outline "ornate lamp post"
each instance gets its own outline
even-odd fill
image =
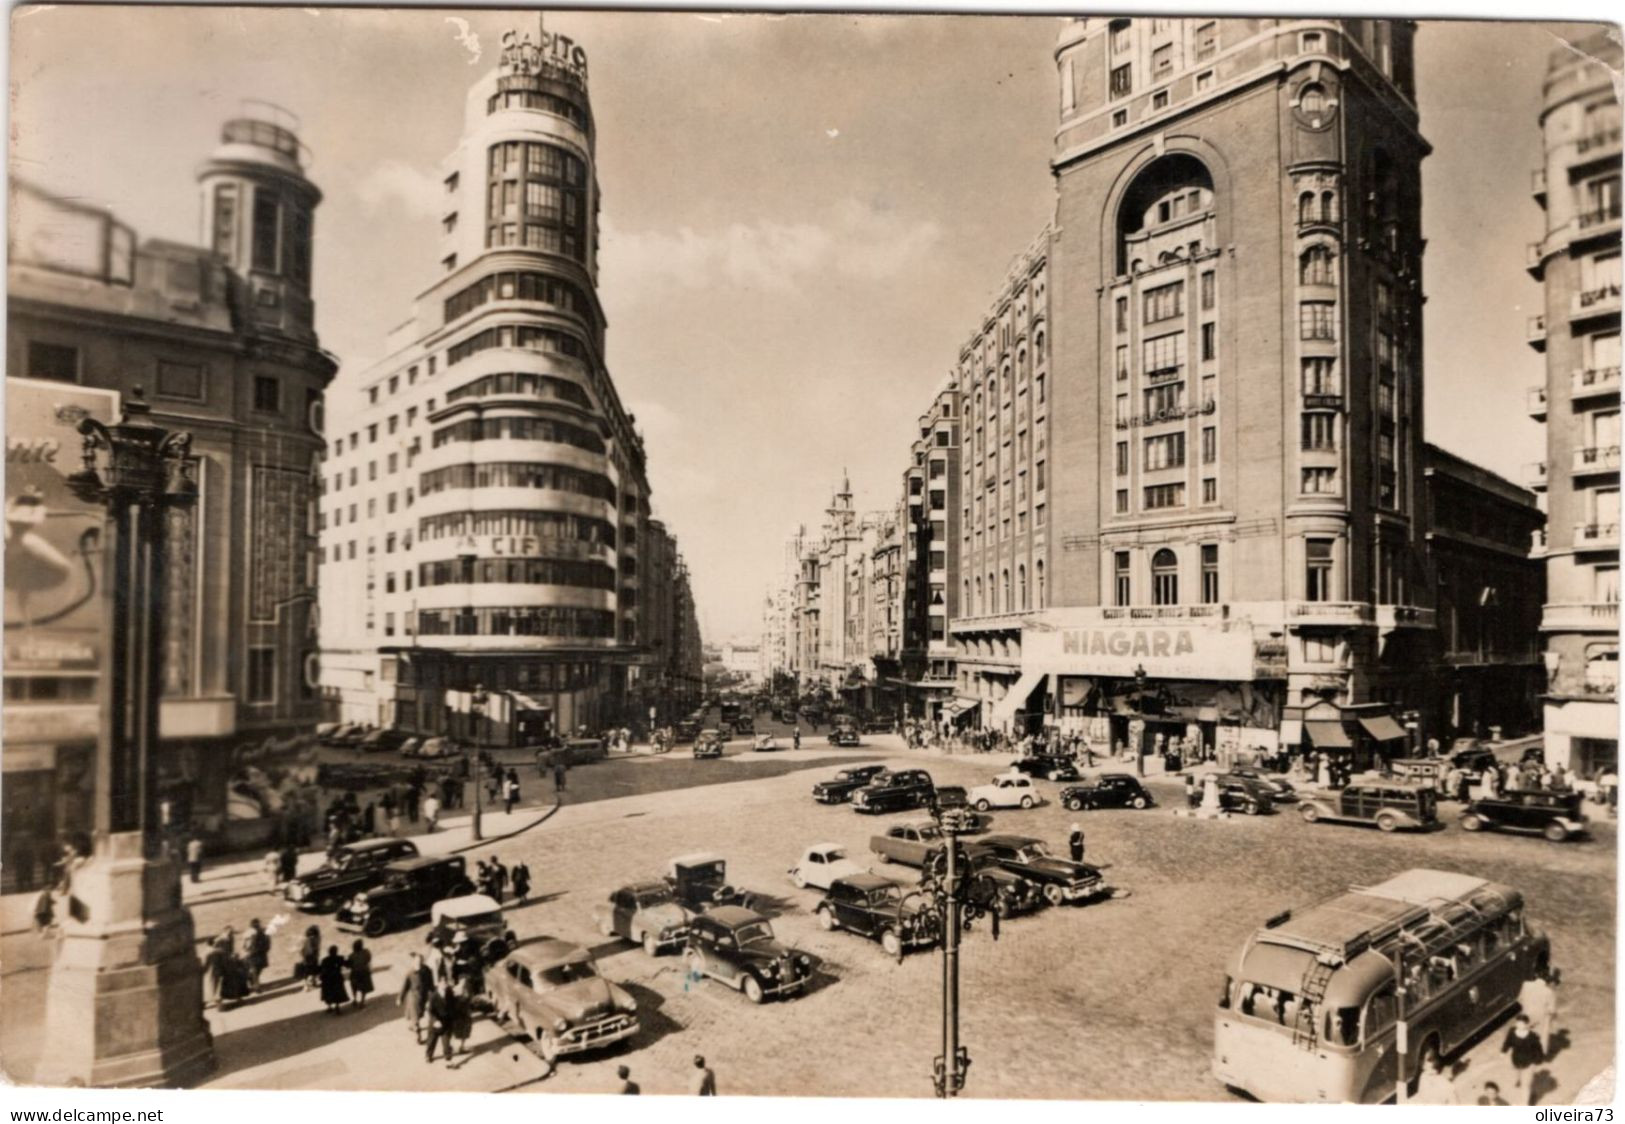
[[[1146,670],[1141,663],[1134,670],[1135,692],[1134,710],[1141,723],[1141,738],[1144,739],[1144,705],[1143,701],[1147,674]],[[1133,747],[1136,766],[1136,776],[1144,777],[1143,744],[1137,744]]]
[[[190,434],[169,432],[149,422],[150,408],[137,387],[119,424],[82,419],[83,468],[66,479],[75,496],[108,510],[109,599],[106,606],[111,666],[101,689],[104,708],[95,790],[96,854],[73,878],[71,915],[63,921],[63,941],[52,967],[47,999],[46,1040],[38,1079],[43,1083],[114,1086],[190,1084],[208,1073],[215,1065],[212,1038],[203,1014],[201,976],[194,948],[194,921],[182,902],[178,864],[161,849],[157,751],[164,656],[167,526],[170,510],[192,504],[198,491],[191,475]]]
[[[471,699],[471,708],[474,720],[474,768],[473,772],[474,806],[471,824],[471,834],[474,841],[482,841],[482,814],[483,808],[482,783],[485,714],[489,699],[489,694],[482,684],[476,684]]]

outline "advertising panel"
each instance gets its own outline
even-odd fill
[[[1060,623],[1050,629],[1027,629],[1023,636],[1023,669],[1053,673],[1130,678],[1141,666],[1151,679],[1251,680],[1255,670],[1255,651],[1251,626],[1233,624],[1228,626],[1176,620],[1142,623],[1092,620]]]

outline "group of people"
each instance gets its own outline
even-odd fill
[[[233,928],[229,925],[210,942],[202,966],[207,993],[206,1005],[212,1002],[222,1010],[230,1009],[247,997],[261,991],[263,975],[269,964],[273,933],[277,925],[275,921],[268,928],[256,917],[239,941]]]
[[[1502,1064],[1489,1063],[1490,1072],[1510,1081],[1513,1103],[1533,1105],[1540,1094],[1537,1077],[1559,1047],[1554,1038],[1558,1007],[1556,990],[1559,980],[1556,970],[1548,968],[1537,973],[1523,983],[1518,998],[1518,1012],[1502,1039],[1499,1051],[1505,1058]],[[1437,1057],[1419,1075],[1417,1092],[1410,1103],[1444,1105],[1465,1104],[1456,1088],[1453,1071]],[[1476,1104],[1481,1105],[1508,1106],[1499,1081],[1492,1078],[1482,1082]]]
[[[498,856],[493,855],[489,860],[481,859],[476,862],[474,880],[478,892],[500,903],[504,901],[511,886],[514,897],[522,904],[527,900],[531,886],[531,874],[527,865],[521,862],[515,863],[511,868],[504,865]]]
[[[364,1008],[369,995],[375,990],[372,972],[372,954],[360,938],[355,939],[348,954],[341,953],[338,945],[329,945],[324,956],[319,926],[311,925],[306,928],[294,970],[294,979],[302,981],[307,990],[319,989],[321,1000],[329,1014],[340,1014],[346,1007]]]

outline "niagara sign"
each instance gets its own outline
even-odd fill
[[[1195,623],[1173,622],[1140,625],[1111,622],[1093,622],[1078,625],[1064,624],[1049,630],[1024,630],[1022,668],[1060,674],[1132,677],[1141,666],[1151,678],[1180,678],[1243,681],[1252,679],[1254,652],[1252,628],[1243,625],[1207,626]]]

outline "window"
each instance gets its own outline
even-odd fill
[[[1335,306],[1333,302],[1325,301],[1305,301],[1300,304],[1300,338],[1304,340],[1335,340]]]
[[[1211,57],[1216,53],[1218,44],[1218,26],[1217,21],[1208,21],[1197,26],[1195,32],[1194,51],[1196,60],[1201,60]]]
[[[1151,564],[1153,605],[1175,605],[1179,603],[1178,577],[1178,559],[1172,550],[1163,547],[1154,553]]]
[[[1129,511],[1129,491],[1126,489],[1120,489],[1115,492],[1114,507],[1115,514],[1127,514]]]
[[[1312,538],[1306,540],[1306,575],[1305,598],[1309,601],[1322,602],[1332,600],[1332,576],[1334,539]]]
[[[1208,270],[1201,273],[1200,284],[1200,301],[1201,309],[1205,311],[1212,310],[1215,306],[1216,275],[1214,270]]]
[[[1152,72],[1154,77],[1163,75],[1171,72],[1173,68],[1173,44],[1164,44],[1155,48],[1152,53]]]
[[[1144,495],[1144,505],[1147,510],[1155,510],[1182,507],[1185,503],[1185,486],[1182,482],[1147,486]]]
[[[1340,393],[1334,359],[1329,357],[1313,357],[1302,360],[1302,391],[1304,395],[1336,395]]]
[[[1130,418],[1130,397],[1126,394],[1118,394],[1115,400],[1115,421],[1126,426]]]
[[[28,344],[27,364],[28,377],[61,382],[76,383],[79,377],[79,353],[76,347],[32,341]]]
[[[232,185],[217,186],[215,193],[214,224],[212,249],[217,253],[230,259],[234,257],[236,222],[236,187]]]
[[[1115,551],[1114,556],[1114,603],[1118,606],[1126,606],[1131,604],[1131,557],[1128,551]]]
[[[1034,507],[1034,528],[1041,528],[1045,526],[1046,522],[1046,504],[1040,503]]]
[[[1213,88],[1214,82],[1214,72],[1210,70],[1199,73],[1196,77],[1195,82],[1195,88],[1198,93],[1205,92]]]
[[[1110,97],[1117,98],[1125,96],[1132,92],[1132,63],[1125,63],[1113,68],[1110,72]]]
[[[1120,54],[1126,52],[1132,45],[1131,21],[1127,19],[1120,19],[1113,22],[1110,26],[1110,34],[1112,54]]]
[[[1129,377],[1129,349],[1127,344],[1117,346],[1115,357],[1115,374],[1117,381],[1126,381]]]
[[[1035,466],[1035,491],[1042,492],[1046,486],[1046,462],[1040,459]]]
[[[1337,640],[1327,637],[1305,636],[1303,640],[1304,659],[1306,663],[1319,664],[1337,664]]]
[[[1332,251],[1324,245],[1316,245],[1308,248],[1300,257],[1300,283],[1306,285],[1330,285],[1335,283]]]
[[[1202,544],[1201,549],[1201,603],[1206,604],[1216,604],[1220,601],[1219,584],[1219,548],[1217,544]]]
[[[1184,283],[1180,281],[1147,290],[1144,295],[1144,323],[1152,324],[1175,318],[1183,314],[1183,293]]]
[[[1309,83],[1302,88],[1299,95],[1299,109],[1305,115],[1318,120],[1326,111],[1327,105],[1324,87],[1317,83]]]
[[[1117,475],[1125,476],[1129,473],[1130,457],[1130,447],[1127,441],[1116,443],[1116,458],[1115,471]]]
[[[1323,49],[1324,38],[1322,32],[1306,32],[1301,35],[1300,46],[1302,52],[1307,53],[1318,52]]]
[[[252,269],[276,272],[278,267],[277,250],[279,243],[279,203],[276,194],[263,188],[257,188],[254,193],[252,241]]]
[[[1142,372],[1149,379],[1176,374],[1180,369],[1183,356],[1183,332],[1173,332],[1168,334],[1144,340],[1142,344]]]
[[[270,703],[276,700],[275,647],[250,647],[248,653],[247,682],[247,701],[251,703]]]
[[[1128,117],[1127,110],[1120,110],[1114,111],[1111,119],[1113,128],[1120,128],[1127,124]]]
[[[1075,107],[1075,83],[1074,60],[1068,57],[1063,64],[1061,74],[1061,104],[1063,113],[1070,113]]]
[[[1203,427],[1201,434],[1201,453],[1202,463],[1206,465],[1215,463],[1217,458],[1217,430],[1215,426]]]
[[[254,377],[253,392],[253,405],[255,410],[263,412],[280,412],[280,383],[276,377],[260,375]]]
[[[1154,420],[1165,420],[1179,415],[1183,409],[1184,383],[1172,383],[1150,388],[1144,392],[1146,412],[1147,417]]]
[[[1047,602],[1045,571],[1043,560],[1037,560],[1035,564],[1036,608],[1045,609]]]
[[[1145,449],[1144,466],[1146,470],[1152,471],[1183,466],[1185,462],[1185,433],[1174,433],[1145,439]]]
[[[1153,110],[1160,110],[1166,108],[1169,103],[1169,94],[1165,91],[1161,91],[1153,95],[1152,104]]]
[[[1301,421],[1301,447],[1305,450],[1330,452],[1336,450],[1336,414],[1327,412],[1303,413]]]
[[[1216,323],[1208,322],[1201,325],[1201,357],[1203,361],[1211,361],[1216,359]]]
[[[1209,477],[1202,480],[1202,498],[1201,502],[1205,505],[1216,504],[1218,499],[1217,479]]]
[[[1117,332],[1124,333],[1128,332],[1129,303],[1128,296],[1121,296],[1115,299],[1115,322]]]
[[[1301,493],[1307,495],[1325,494],[1337,494],[1337,470],[1332,467],[1311,467],[1302,469],[1301,482]]]

